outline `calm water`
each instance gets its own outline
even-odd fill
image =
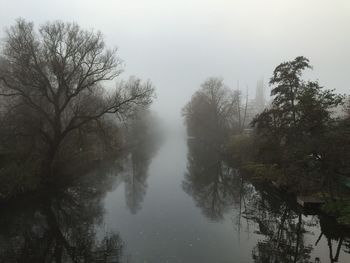
[[[212,148],[194,140],[187,141],[184,136],[174,135],[168,137],[152,159],[148,168],[143,175],[132,169],[123,173],[123,182],[114,190],[108,193],[104,201],[105,215],[103,227],[104,231],[117,230],[125,243],[125,258],[131,262],[293,262],[295,253],[298,255],[297,262],[314,262],[316,256],[323,262],[331,262],[330,257],[336,260],[339,238],[333,229],[333,222],[326,223],[334,235],[332,241],[325,233],[320,237],[321,231],[318,216],[302,216],[299,224],[299,214],[276,195],[270,196],[266,190],[257,190],[251,184],[244,182],[237,171],[226,166]],[[342,240],[337,262],[350,262],[350,254],[344,251],[349,249]],[[296,244],[299,235],[298,250]]]
[[[172,132],[158,148],[147,144],[136,148],[120,162],[116,163],[90,165],[75,162],[71,174],[62,174],[62,183],[58,182],[51,191],[19,200],[1,207],[0,228],[0,262],[131,262],[135,263],[148,262],[152,263],[165,262],[226,262],[314,262],[317,256],[323,262],[350,262],[350,236],[347,230],[338,226],[330,218],[314,215],[303,215],[290,199],[272,189],[252,184],[244,180],[238,171],[226,165],[214,147],[202,141],[187,138],[180,132]],[[74,178],[73,182],[67,185],[66,178]]]

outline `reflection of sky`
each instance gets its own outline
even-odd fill
[[[221,222],[213,222],[204,216],[200,208],[196,207],[192,197],[185,193],[181,187],[187,163],[187,147],[184,138],[174,136],[167,139],[150,165],[148,181],[148,188],[140,210],[133,216],[127,208],[125,200],[124,188],[121,184],[118,189],[108,194],[105,203],[106,214],[105,225],[106,229],[118,231],[126,244],[126,253],[132,255],[133,262],[144,262],[145,259],[149,262],[187,262],[252,262],[252,251],[258,240],[265,240],[264,236],[255,234],[254,231],[258,230],[258,226],[250,221],[248,226],[246,219],[241,218],[241,231],[239,235],[236,223],[238,219],[238,206],[234,204]],[[317,248],[312,252],[311,257],[320,256],[323,262],[328,262],[328,250],[326,238],[322,238]],[[310,232],[305,238],[305,245],[315,243],[319,234],[319,227],[306,227]],[[342,253],[340,259],[344,261],[346,254]],[[302,217],[308,221],[314,220],[310,217]]]
[[[238,237],[232,222],[231,215],[227,215],[221,224],[213,223],[203,216],[200,209],[195,206],[191,197],[184,193],[181,186],[186,167],[187,158],[185,141],[181,138],[167,140],[153,161],[149,170],[148,189],[140,211],[136,215],[132,215],[125,206],[124,188],[120,187],[114,192],[107,194],[106,209],[107,213],[106,224],[107,229],[114,229],[119,232],[127,245],[127,250],[137,262],[144,262],[140,260],[147,259],[151,262],[164,262],[168,259],[172,262],[219,262],[215,260],[229,260],[233,258],[241,259],[239,262],[250,262],[243,259],[246,258],[251,259],[251,250],[254,245],[254,236],[246,243],[247,235],[241,236],[242,245],[238,244]]]

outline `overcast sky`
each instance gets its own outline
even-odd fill
[[[349,93],[350,63],[350,0],[243,0],[239,1],[229,0],[96,0],[0,0],[0,25],[3,29],[13,24],[16,18],[21,17],[33,22],[38,25],[51,20],[75,21],[84,28],[101,30],[109,47],[119,47],[119,56],[125,61],[125,72],[120,78],[127,78],[130,74],[152,80],[156,87],[158,99],[153,107],[162,115],[179,118],[180,109],[190,98],[192,94],[208,76],[222,76],[230,87],[236,87],[238,79],[243,89],[248,84],[252,98],[254,96],[256,81],[263,76],[266,81],[271,77],[274,67],[283,61],[290,60],[299,55],[303,55],[309,58],[314,69],[309,78],[317,79],[328,88],[334,88],[343,93]]]

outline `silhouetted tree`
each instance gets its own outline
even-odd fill
[[[22,19],[18,19],[16,24],[7,30],[2,52],[3,59],[0,74],[0,97],[6,97],[8,102],[5,107],[8,112],[21,112],[22,119],[26,119],[33,124],[30,128],[23,129],[24,123],[15,123],[15,129],[22,136],[35,136],[45,147],[43,162],[43,175],[49,175],[53,162],[64,140],[71,134],[91,123],[97,122],[109,114],[116,114],[120,116],[128,116],[135,106],[147,106],[152,102],[153,88],[150,82],[143,83],[140,79],[133,78],[126,82],[121,82],[114,91],[107,92],[101,86],[104,81],[112,80],[121,73],[121,61],[116,55],[116,50],[106,49],[101,33],[81,29],[77,24],[65,23],[58,21],[44,24],[36,31],[33,24]]]
[[[337,94],[332,90],[325,89],[316,82],[302,80],[302,72],[307,68],[312,68],[309,64],[309,60],[304,57],[297,57],[292,61],[281,63],[275,70],[271,79],[270,84],[275,86],[272,90],[271,94],[274,98],[271,107],[266,109],[255,117],[252,123],[257,132],[260,151],[260,155],[265,162],[268,161],[273,164],[277,164],[284,170],[290,185],[300,185],[301,182],[316,180],[318,185],[322,179],[319,174],[323,173],[323,179],[329,177],[329,172],[325,165],[326,154],[327,133],[334,124],[335,120],[333,114],[333,110],[343,102],[343,97]],[[305,187],[310,187],[310,184],[304,184]],[[307,180],[300,180],[304,177]]]
[[[206,140],[219,141],[223,141],[228,135],[230,130],[233,126],[232,120],[236,117],[237,107],[237,101],[234,100],[238,97],[224,84],[222,79],[216,78],[209,78],[201,85],[201,89],[196,92],[192,97],[190,102],[183,108],[183,114],[186,123],[188,135],[191,136],[200,137]]]

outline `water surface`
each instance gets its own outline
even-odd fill
[[[293,198],[267,185],[253,184],[234,167],[227,165],[215,144],[193,138],[188,138],[181,132],[174,131],[169,133],[160,146],[150,141],[138,144],[116,162],[112,161],[93,161],[84,156],[65,164],[58,173],[54,184],[39,192],[20,197],[4,204],[0,204],[0,262],[127,262],[140,263],[144,262],[157,263],[172,262],[199,263],[290,262],[314,262],[318,258],[323,262],[350,262],[350,238],[349,230],[336,224],[333,219],[310,211],[302,211]]]
[[[181,133],[168,136],[151,161],[148,168],[139,173],[132,168],[135,164],[129,164],[122,174],[123,182],[113,191],[108,193],[104,201],[105,215],[103,227],[104,231],[118,231],[126,245],[124,253],[126,261],[133,262],[292,262],[313,262],[317,256],[323,262],[350,262],[349,247],[345,237],[334,230],[333,221],[323,220],[328,228],[321,236],[320,217],[300,214],[291,202],[286,202],[283,198],[265,188],[258,189],[248,182],[244,181],[237,170],[227,166],[215,149],[204,142],[193,139],[187,140]]]

